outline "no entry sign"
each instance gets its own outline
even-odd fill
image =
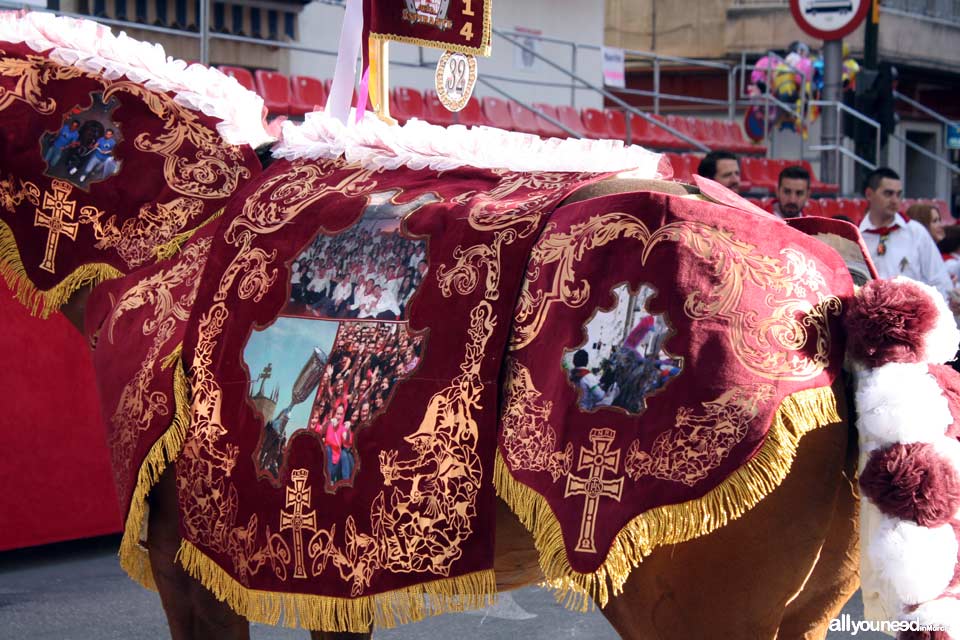
[[[863,22],[870,8],[871,0],[790,0],[790,6],[794,19],[804,32],[816,38],[828,41],[841,39],[851,33]]]

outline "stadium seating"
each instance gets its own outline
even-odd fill
[[[313,111],[323,109],[327,98],[327,92],[321,80],[308,76],[301,76],[295,75],[290,77],[290,115],[295,117],[304,115]]]
[[[550,137],[563,138],[567,137],[567,133],[545,118],[535,114],[535,118],[538,129],[535,133],[545,137]],[[546,114],[554,119],[558,119],[557,107],[549,104],[541,103],[533,103],[533,107]]]
[[[810,173],[811,179],[811,192],[815,194],[819,194],[836,195],[839,191],[839,185],[835,184],[825,183],[817,179],[814,171],[810,163],[803,159],[799,164],[805,168]],[[791,161],[784,161],[786,166],[795,163]]]
[[[482,113],[489,125],[503,129],[510,130],[514,130],[514,122],[506,101],[492,96],[486,96],[481,101]]]
[[[448,126],[455,123],[455,114],[444,107],[439,98],[434,91],[426,90],[423,94],[423,111],[424,119],[433,124],[443,126]],[[471,98],[475,106],[479,114],[479,104],[475,98]]]
[[[511,130],[532,134],[539,135],[541,130],[538,116],[532,111],[514,101],[511,101],[506,104],[513,124]]]
[[[254,72],[256,91],[263,99],[270,116],[289,116],[290,104],[290,83],[286,75],[277,72],[259,69]]]
[[[486,115],[482,104],[477,98],[472,96],[463,109],[455,114],[455,118],[457,123],[467,126],[497,126],[509,128],[509,118],[506,122],[499,125],[491,122]],[[500,114],[501,112],[498,106],[495,110]]]
[[[586,137],[587,133],[583,125],[582,114],[574,107],[567,105],[561,105],[556,107],[557,111],[557,118],[563,125],[579,134],[582,137]],[[568,135],[565,131],[564,136]]]
[[[583,129],[586,136],[595,139],[600,139],[617,138],[611,132],[607,118],[603,111],[593,108],[584,108],[581,113],[581,117]]]
[[[411,119],[424,119],[424,104],[422,92],[409,87],[399,86],[392,89],[392,98],[390,108],[392,116],[397,119],[400,123],[404,123]]]
[[[257,92],[253,76],[247,69],[240,67],[223,65],[225,66],[218,66],[217,68],[226,75],[235,79],[245,88],[251,91]]]

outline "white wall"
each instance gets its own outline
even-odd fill
[[[598,46],[602,44],[604,29],[604,0],[494,0],[493,25],[496,30],[511,32],[518,28],[539,31],[543,37]],[[571,93],[569,78],[538,60],[528,69],[517,68],[515,47],[499,36],[492,35],[492,57],[478,59],[479,77],[489,79],[521,101],[569,104],[574,100],[577,107],[600,106],[603,98],[592,91],[577,91],[575,98]],[[436,60],[441,52],[398,43],[391,43],[391,86],[409,86],[421,89],[432,88]],[[303,45],[336,52],[344,9],[315,2],[305,8],[299,20],[300,40]],[[324,78],[332,77],[335,57],[295,51],[291,53],[288,72]],[[599,51],[579,50],[576,63],[578,74],[590,83],[599,84],[602,77]],[[538,42],[537,49],[540,54],[567,68],[571,66],[572,46]],[[478,82],[475,95],[499,95],[495,91]],[[421,55],[429,64],[423,68],[409,68],[396,63],[418,63]],[[564,83],[563,89],[534,83]]]

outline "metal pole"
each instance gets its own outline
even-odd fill
[[[736,116],[736,71],[732,68],[728,73],[727,82],[728,80],[728,119],[733,120]]]
[[[653,61],[653,81],[654,103],[654,114],[659,115],[660,111],[660,71],[659,58],[655,57]]]
[[[840,168],[836,148],[840,144],[839,135],[838,109],[836,103],[841,100],[842,68],[842,40],[824,41],[824,85],[823,98],[825,102],[832,103],[827,107],[832,112],[823,114],[822,123],[822,146],[833,148],[821,152],[821,169],[822,181],[830,183],[840,183]]]
[[[210,42],[209,37],[210,33],[209,24],[209,0],[199,0],[200,4],[200,22],[199,26],[200,36],[200,62],[204,65],[209,65],[210,61]]]
[[[571,48],[571,71],[573,76],[577,76],[577,43],[573,42]],[[576,81],[571,78],[571,106],[576,107]]]

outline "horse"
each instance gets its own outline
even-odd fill
[[[843,419],[804,436],[786,480],[754,508],[711,534],[657,549],[632,571],[621,592],[599,610],[622,637],[637,640],[683,637],[706,638],[722,633],[725,638],[819,638],[858,586],[858,492],[854,480],[857,456],[856,436],[845,409],[847,390],[842,379],[834,385]],[[248,638],[248,622],[203,586],[175,561],[181,542],[178,526],[176,485],[170,465],[151,492],[147,543],[151,566],[174,640],[209,637]],[[497,590],[505,591],[541,582],[543,577],[533,536],[500,498],[496,502],[495,569]],[[567,204],[614,193],[648,191],[685,196],[698,192],[695,187],[667,181],[615,178],[581,188],[562,204]],[[93,288],[79,289],[60,310],[82,331],[86,302]],[[311,639],[349,640],[370,637],[371,633],[310,631]]]

